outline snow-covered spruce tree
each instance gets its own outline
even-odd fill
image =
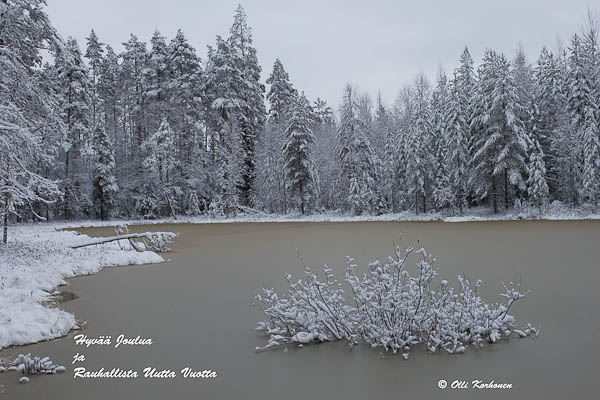
[[[341,204],[340,199],[341,185],[340,181],[339,144],[336,125],[332,110],[325,101],[318,98],[313,104],[313,110],[316,117],[316,122],[313,129],[316,139],[316,143],[314,152],[317,194],[319,198],[319,208],[328,210],[339,208]]]
[[[253,46],[251,29],[248,25],[246,13],[242,6],[238,4],[228,40],[234,64],[240,73],[241,80],[237,89],[238,98],[240,102],[239,106],[238,122],[241,134],[243,156],[242,173],[242,180],[240,188],[240,200],[243,206],[252,206],[252,195],[256,174],[256,165],[255,144],[258,134],[262,131],[266,118],[266,108],[264,102],[265,87],[260,81],[261,68],[258,61],[256,50]]]
[[[340,123],[338,129],[339,144],[340,176],[341,184],[343,189],[339,196],[343,199],[344,208],[349,210],[351,206],[347,202],[350,186],[350,180],[356,167],[352,155],[352,144],[361,126],[361,121],[358,120],[355,113],[356,107],[354,88],[348,83],[344,89],[344,94],[341,109]]]
[[[168,54],[168,48],[165,37],[156,29],[150,41],[150,49],[145,66],[142,71],[142,83],[143,97],[146,113],[144,122],[147,130],[151,135],[146,137],[143,146],[145,157],[142,165],[145,172],[149,167],[158,172],[158,181],[147,183],[154,186],[156,191],[154,196],[158,201],[156,209],[158,215],[166,215],[175,217],[179,210],[179,196],[181,192],[180,187],[175,184],[177,172],[175,166],[178,155],[175,134],[167,118],[172,112],[168,87],[171,78],[169,69]]]
[[[96,160],[93,183],[93,199],[98,211],[98,215],[102,221],[110,218],[114,206],[116,194],[118,190],[118,186],[114,172],[115,163],[113,146],[105,130],[100,126],[96,126],[93,142],[93,149],[96,156]]]
[[[241,169],[240,159],[236,157],[240,142],[237,116],[241,103],[238,93],[242,78],[239,70],[234,62],[229,44],[220,37],[217,37],[217,44],[215,49],[209,47],[208,61],[203,78],[202,86],[205,124],[207,128],[206,134],[207,146],[211,152],[210,167],[210,193],[211,199],[210,203],[211,213],[222,213],[233,215],[239,211],[239,187],[242,181],[240,173]]]
[[[560,184],[564,175],[559,170],[559,158],[554,149],[562,147],[559,142],[561,128],[567,124],[566,107],[566,96],[563,89],[565,77],[561,76],[557,58],[544,47],[541,52],[534,70],[534,101],[538,112],[536,136],[546,157],[546,165],[549,189],[556,195],[564,186]]]
[[[340,169],[343,194],[345,201],[345,208],[357,215],[364,213],[374,213],[379,214],[385,211],[385,202],[380,190],[380,176],[381,162],[372,148],[366,132],[366,124],[357,117],[357,105],[354,90],[351,85],[346,85],[342,108],[342,114],[338,134],[340,142]]]
[[[459,96],[461,99],[461,104],[463,108],[463,114],[467,123],[470,124],[473,111],[473,105],[476,83],[476,79],[473,60],[467,47],[466,46],[460,58],[460,65],[456,71],[455,84],[459,92]]]
[[[393,121],[387,110],[384,106],[379,95],[377,109],[375,117],[375,128],[383,140],[382,158],[382,194],[386,202],[388,209],[393,212],[396,210],[397,203],[396,199],[398,190],[397,185],[397,138],[392,125]]]
[[[445,112],[449,98],[447,77],[441,70],[438,79],[438,83],[432,95],[431,107],[432,117],[432,148],[435,155],[434,162],[434,170],[432,182],[432,195],[434,207],[438,210],[446,209],[452,204],[453,198],[450,185],[450,167],[447,156],[448,148],[448,130],[446,126],[445,116]]]
[[[469,172],[470,157],[468,145],[469,140],[469,136],[468,132],[469,128],[463,106],[464,100],[458,86],[457,76],[455,72],[455,78],[450,82],[449,87],[448,99],[444,115],[447,142],[446,157],[446,164],[449,174],[450,192],[454,195],[453,204],[461,213],[466,206],[466,198],[470,173]]]
[[[474,99],[475,107],[471,127],[472,179],[472,187],[477,187],[476,192],[481,199],[489,198],[492,203],[494,212],[498,211],[501,191],[503,192],[504,208],[509,209],[511,186],[521,191],[526,189],[523,175],[526,171],[526,152],[528,147],[529,139],[523,124],[519,117],[522,109],[512,74],[510,69],[510,65],[504,56],[488,50],[485,55],[483,64],[480,69],[478,82]]]
[[[286,122],[290,117],[292,107],[298,104],[296,102],[298,94],[296,89],[294,89],[287,72],[286,72],[282,63],[278,58],[274,63],[272,72],[266,82],[270,87],[266,97],[270,106],[268,116],[269,121],[277,123],[280,122]]]
[[[582,182],[582,198],[584,202],[597,206],[600,199],[600,129],[596,114],[598,108],[593,106],[586,107],[586,112],[583,127],[583,156],[584,160]]]
[[[20,215],[27,213],[42,218],[32,206],[37,202],[49,204],[61,193],[56,183],[36,170],[37,165],[51,165],[54,151],[64,135],[65,128],[58,114],[58,98],[49,85],[43,71],[38,70],[42,61],[41,50],[51,47],[63,47],[62,41],[50,23],[46,14],[43,10],[44,2],[37,0],[0,1],[0,205],[0,215],[3,221],[3,242],[7,244],[9,215]]]
[[[519,117],[523,123],[525,131],[529,134],[534,130],[534,125],[537,126],[537,121],[535,120],[536,110],[535,111],[536,105],[534,102],[534,77],[533,70],[526,57],[523,48],[519,45],[513,64],[512,73],[518,97],[519,97],[519,103],[522,105]]]
[[[87,46],[85,56],[89,61],[90,83],[91,88],[89,96],[90,100],[91,116],[91,127],[95,130],[97,123],[97,113],[99,105],[98,83],[101,67],[102,59],[104,51],[104,44],[100,42],[93,29],[87,39]]]
[[[431,124],[431,116],[430,99],[431,91],[430,84],[423,74],[419,74],[415,80],[414,89],[414,110],[413,119],[410,123],[405,146],[406,181],[408,197],[412,199],[412,205],[416,213],[423,212],[427,212],[427,204],[429,191],[429,187],[431,180],[431,173],[434,169],[435,155],[431,153],[432,149],[433,131]]]
[[[555,98],[559,100],[557,112],[556,127],[553,134],[550,138],[550,152],[545,154],[552,155],[551,173],[556,179],[553,196],[568,204],[574,205],[578,200],[578,191],[582,160],[577,136],[571,122],[571,112],[569,105],[570,88],[574,70],[570,68],[566,49],[558,52],[555,58],[555,66],[557,73],[557,92]],[[540,112],[543,119],[543,107]],[[554,183],[550,179],[549,184]]]
[[[64,167],[63,184],[64,198],[62,206],[63,210],[62,216],[66,219],[90,215],[92,211],[92,206],[89,194],[91,168],[91,150],[92,134],[90,124],[89,104],[90,100],[90,83],[87,68],[83,61],[79,45],[75,39],[69,38],[64,47],[59,47],[55,49],[56,88],[61,102],[61,114],[68,131],[68,135],[64,144]]]
[[[582,42],[582,48],[584,53],[585,71],[589,85],[589,95],[584,114],[584,121],[580,141],[582,142],[583,156],[582,184],[581,195],[583,202],[597,206],[600,199],[600,51],[598,47],[598,20],[588,13],[588,18],[586,30]]]
[[[351,172],[348,200],[351,210],[355,215],[368,214],[372,214],[379,215],[384,213],[387,209],[385,200],[381,193],[380,173],[381,167],[381,162],[370,144],[369,139],[364,130],[359,130],[355,136],[351,146],[351,156],[353,159],[352,163],[354,167]]]
[[[146,183],[149,185],[155,184],[157,192],[153,194],[152,199],[158,199],[159,203],[155,207],[160,214],[166,214],[175,217],[178,212],[178,206],[177,199],[180,194],[180,188],[173,183],[173,176],[177,162],[175,154],[173,152],[175,135],[166,117],[164,117],[157,131],[149,138],[144,142],[144,149],[146,156],[143,165],[146,170],[152,172],[145,174],[154,177],[158,177],[158,181],[154,179]],[[142,202],[143,205],[148,202]]]
[[[405,85],[400,91],[395,101],[392,114],[393,119],[392,124],[396,136],[395,140],[396,168],[395,172],[396,176],[396,180],[399,190],[397,191],[395,200],[397,205],[397,209],[404,211],[413,207],[413,196],[409,196],[407,190],[399,189],[408,187],[407,177],[406,179],[408,169],[407,162],[409,158],[406,153],[412,130],[412,126],[414,119],[414,91],[412,86]]]
[[[570,168],[570,173],[568,179],[572,197],[569,201],[576,203],[581,201],[583,182],[584,157],[582,145],[582,140],[586,127],[586,116],[588,108],[593,107],[592,92],[592,83],[589,78],[589,72],[583,47],[580,39],[578,35],[574,35],[571,42],[570,53],[568,63],[568,91],[567,104],[570,120],[569,131],[565,133],[564,145],[572,145],[570,149],[567,148],[561,149],[564,153],[564,157],[574,164]]]
[[[166,90],[169,95],[170,110],[169,117],[171,125],[177,136],[176,140],[178,153],[178,180],[176,184],[181,187],[184,198],[183,205],[187,214],[195,215],[199,213],[201,201],[198,196],[206,198],[207,194],[206,159],[206,151],[202,138],[202,122],[201,88],[202,70],[199,59],[194,48],[188,42],[182,31],[178,30],[175,37],[169,44],[167,62],[169,75]]]
[[[310,105],[303,93],[293,104],[291,114],[289,125],[285,132],[286,138],[286,142],[283,148],[283,153],[287,178],[286,182],[292,201],[298,204],[301,214],[305,214],[310,206],[314,203],[314,185],[312,151],[312,147],[315,141],[311,126],[314,122],[314,116],[312,115]]]
[[[103,123],[102,127],[113,145],[115,161],[114,175],[125,188],[129,187],[127,181],[129,177],[129,168],[131,167],[132,145],[130,138],[124,132],[125,125],[122,121],[124,111],[121,96],[120,68],[117,54],[108,44],[105,48],[105,54],[100,64],[97,85],[97,92],[99,103],[96,110],[97,120]],[[135,210],[126,197],[132,193],[123,190],[120,186],[113,210],[114,214],[123,215],[129,215]]]
[[[540,144],[536,139],[534,143],[529,160],[528,169],[528,173],[527,188],[529,201],[534,205],[537,206],[541,215],[543,207],[548,203],[549,190],[546,179],[546,170],[543,151]]]
[[[257,200],[257,204],[262,208],[271,212],[283,212],[287,211],[286,181],[283,154],[281,150],[286,142],[285,131],[289,124],[291,110],[297,96],[297,92],[293,87],[288,75],[279,59],[275,60],[272,72],[266,82],[270,87],[266,97],[270,105],[267,123],[263,132],[258,139],[256,189],[254,196]]]
[[[242,152],[240,136],[240,132],[236,124],[228,135],[222,137],[222,140],[215,144],[213,154],[211,175],[213,191],[211,201],[209,207],[209,212],[211,216],[234,216],[241,210],[239,189],[242,182],[242,165],[239,161],[242,156]]]
[[[125,49],[120,55],[121,62],[119,65],[118,94],[123,112],[121,118],[122,130],[121,134],[128,139],[126,143],[128,150],[125,156],[117,166],[117,172],[122,171],[122,179],[119,175],[121,199],[123,208],[135,212],[139,209],[140,200],[151,192],[145,182],[145,170],[143,165],[145,157],[143,145],[147,137],[152,133],[148,131],[146,115],[147,111],[144,86],[144,73],[147,64],[148,54],[145,43],[140,41],[135,35],[130,35],[129,40],[123,44]],[[148,212],[141,215],[148,216]]]
[[[150,40],[150,49],[145,67],[142,71],[142,83],[144,103],[148,114],[146,118],[147,129],[151,132],[156,132],[164,121],[163,115],[169,115],[170,111],[168,86],[170,78],[168,60],[168,51],[166,39],[157,29]]]

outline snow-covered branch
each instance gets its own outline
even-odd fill
[[[255,297],[255,305],[266,314],[267,319],[259,323],[256,329],[269,337],[266,346],[257,348],[257,351],[291,343],[304,344],[343,340],[352,346],[362,342],[373,348],[379,347],[394,353],[401,352],[406,359],[412,346],[423,344],[430,354],[443,350],[449,353],[462,353],[470,345],[478,347],[507,338],[514,333],[520,337],[538,335],[538,330],[529,324],[523,329],[516,329],[515,318],[507,313],[515,302],[524,298],[529,292],[521,291],[521,284],[503,284],[505,303],[493,303],[484,301],[477,292],[482,281],[472,282],[459,274],[455,288],[446,280],[436,281],[439,273],[433,258],[423,249],[415,251],[409,247],[404,252],[396,246],[394,257],[390,257],[387,263],[376,261],[369,263],[367,272],[359,276],[353,258],[348,258],[345,281],[351,292],[350,301],[329,266],[323,266],[323,279],[310,268],[306,268],[304,278],[294,281],[290,275],[285,276],[289,286],[286,295],[279,295],[274,289],[266,288]],[[406,259],[412,255],[416,256],[417,274],[411,275],[405,268]]]

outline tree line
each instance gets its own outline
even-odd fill
[[[531,64],[520,47],[513,58],[488,49],[477,67],[467,47],[461,55],[459,66],[448,75],[441,70],[433,83],[422,73],[400,90],[394,104],[386,105],[348,83],[337,113],[322,99],[310,101],[294,85],[279,58],[265,82],[244,8],[238,6],[227,38],[218,36],[202,60],[181,30],[170,41],[156,30],[147,45],[132,33],[119,54],[92,31],[82,49],[74,38],[63,40],[44,13],[44,0],[0,0],[0,194],[5,228],[10,217],[20,221],[39,219],[49,220],[176,217],[180,215],[230,215],[257,210],[270,213],[337,211],[359,215],[406,211],[463,214],[473,207],[487,206],[495,212],[527,203],[542,210],[552,201],[597,207],[600,194],[600,55],[596,20],[588,15],[588,24],[565,45],[542,49],[536,63]]]

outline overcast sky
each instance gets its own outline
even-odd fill
[[[590,0],[472,0],[361,0],[301,0],[247,0],[240,3],[246,8],[265,81],[275,59],[280,57],[297,90],[304,90],[309,98],[322,97],[334,106],[338,104],[345,82],[351,82],[375,96],[380,90],[385,102],[391,103],[402,86],[411,81],[419,70],[434,79],[440,65],[450,72],[456,65],[463,48],[467,44],[477,64],[486,46],[504,52],[512,58],[520,42],[532,62],[543,45],[554,48],[559,37],[565,40],[581,26]],[[92,27],[101,39],[119,51],[131,32],[147,42],[157,27],[170,40],[180,27],[204,61],[207,45],[213,44],[216,35],[227,36],[236,6],[240,1],[222,0],[48,0],[48,11],[54,24],[65,38],[73,35],[83,47]]]

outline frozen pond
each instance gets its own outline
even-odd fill
[[[351,399],[382,398],[482,398],[527,398],[563,399],[576,392],[581,398],[597,395],[597,363],[600,356],[600,289],[600,223],[596,221],[452,223],[262,223],[142,226],[134,231],[169,230],[182,232],[165,264],[106,269],[94,276],[73,278],[67,290],[79,296],[61,306],[88,323],[82,333],[92,338],[103,335],[137,337],[152,338],[152,346],[92,346],[86,349],[75,345],[72,334],[59,340],[4,351],[0,356],[7,357],[26,352],[50,356],[56,362],[68,367],[65,375],[33,377],[29,385],[17,385],[17,374],[0,374],[5,391],[0,398],[71,399],[145,398],[302,399],[310,398]],[[482,297],[499,300],[500,282],[521,278],[524,286],[533,292],[511,310],[519,325],[531,322],[542,327],[539,339],[512,339],[477,351],[470,347],[464,355],[427,354],[423,348],[413,348],[409,360],[391,356],[382,357],[379,351],[360,346],[351,351],[344,344],[327,344],[255,353],[254,348],[267,342],[252,330],[263,315],[252,307],[254,293],[264,286],[284,287],[286,271],[298,278],[304,269],[295,252],[298,247],[305,263],[315,267],[327,263],[342,277],[347,254],[356,258],[363,271],[367,260],[392,255],[392,243],[403,232],[403,244],[419,242],[438,259],[440,278],[454,281],[458,273],[483,280]],[[91,370],[118,368],[141,371],[147,366],[178,371],[188,366],[195,370],[210,369],[217,372],[217,379],[143,379],[74,379],[72,360],[76,353],[84,354],[87,361],[77,364]],[[511,390],[438,389],[439,379],[512,383]],[[89,235],[109,235],[113,230],[109,228],[83,229]]]

